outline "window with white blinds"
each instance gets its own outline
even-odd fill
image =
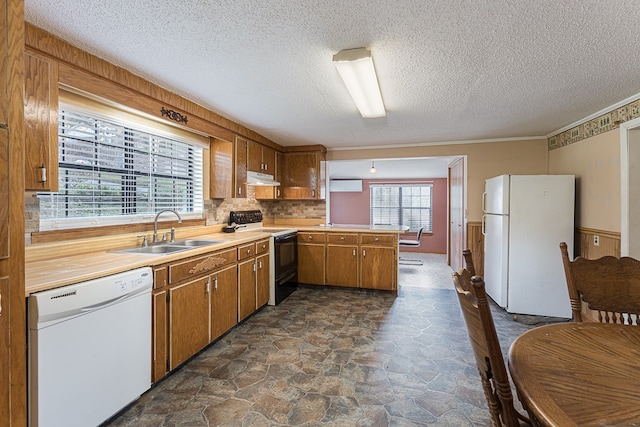
[[[202,172],[202,147],[161,131],[156,132],[147,126],[110,118],[83,108],[61,105],[59,113],[58,147],[59,163],[59,192],[38,194],[40,201],[40,230],[106,225],[147,221],[163,208],[175,209],[185,217],[202,217],[203,203]]]
[[[385,224],[390,225],[401,225],[408,226],[410,231],[415,231],[424,226],[424,232],[432,232],[432,195],[433,183],[423,184],[370,184],[370,217],[371,225]]]

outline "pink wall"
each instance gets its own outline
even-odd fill
[[[446,253],[447,241],[447,178],[442,178],[419,180],[363,180],[363,192],[330,192],[330,222],[338,224],[370,224],[370,194],[369,187],[371,183],[390,182],[398,183],[403,182],[433,182],[433,232],[429,234],[423,233],[420,247],[413,249],[401,249],[405,251],[427,252],[434,253]],[[401,235],[401,238],[415,239],[415,233]]]

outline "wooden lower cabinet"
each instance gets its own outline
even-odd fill
[[[325,254],[325,244],[302,244],[298,240],[298,280],[300,283],[320,285],[325,285],[325,267],[326,263]]]
[[[327,244],[326,251],[326,284],[331,286],[354,287],[358,286],[359,271],[358,270],[358,246],[344,246]]]
[[[167,307],[167,292],[165,288],[161,290],[153,292],[152,309],[152,334],[153,338],[152,357],[152,382],[156,382],[167,374],[168,370],[167,357],[167,340],[168,336]]]
[[[397,253],[395,247],[376,247],[362,246],[360,251],[361,277],[360,287],[365,288],[383,290],[395,290],[397,278]]]
[[[270,291],[269,286],[269,277],[270,273],[269,260],[269,254],[265,254],[257,257],[256,258],[256,309],[260,308],[268,303]]]
[[[397,290],[397,254],[398,236],[394,234],[373,233],[301,232],[298,235],[298,277],[300,283],[322,285],[349,287],[358,287],[383,290]]]
[[[256,310],[256,262],[254,257],[238,264],[238,321],[242,321]]]
[[[193,280],[169,289],[169,304],[168,308],[169,318],[169,369],[172,370],[197,352],[209,343],[209,332],[210,278],[206,277]]]
[[[211,332],[210,341],[215,340],[236,325],[238,317],[238,289],[237,270],[235,264],[218,272],[210,276],[211,282],[211,304],[210,302]]]

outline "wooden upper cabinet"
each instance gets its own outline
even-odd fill
[[[221,199],[233,197],[234,193],[233,152],[234,143],[214,138],[211,138],[210,145],[210,177],[209,175],[210,186],[209,197],[212,199]]]
[[[284,154],[284,181],[282,190],[284,199],[306,199],[317,200],[324,199],[323,178],[322,168],[324,160],[324,153],[316,152],[293,152]]]
[[[275,171],[276,167],[275,162],[276,162],[275,157],[276,151],[273,149],[251,140],[247,140],[247,166],[248,170],[271,175],[275,175]]]
[[[281,183],[281,186],[275,187],[274,190],[274,199],[283,199],[283,191],[284,169],[284,154],[279,152],[275,152],[275,180]]]
[[[235,140],[235,175],[233,197],[238,198],[247,198],[247,170],[248,140],[236,135]]]
[[[25,52],[24,112],[25,136],[25,189],[40,191],[58,191],[58,65],[55,61],[31,52]]]
[[[247,140],[247,169],[251,171],[258,172],[263,172],[262,155],[262,145],[254,141]]]
[[[276,171],[276,151],[270,147],[262,146],[262,160],[264,167],[263,172],[271,175],[275,175]]]

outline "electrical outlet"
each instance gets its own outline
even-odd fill
[[[599,246],[599,237],[598,235],[594,235],[593,238],[593,242],[594,246]]]

